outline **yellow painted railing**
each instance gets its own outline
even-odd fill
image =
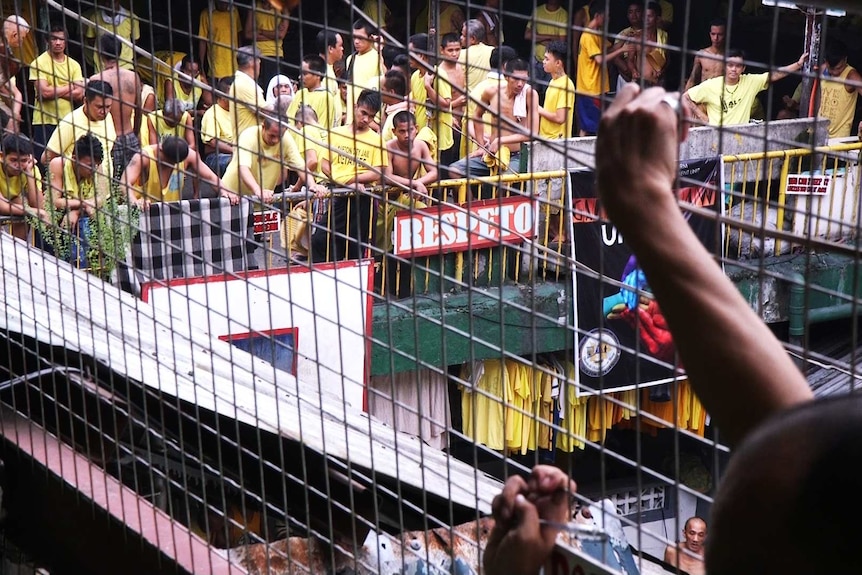
[[[442,180],[428,187],[428,196],[412,206],[398,189],[367,190],[375,197],[375,205],[366,224],[374,233],[373,252],[376,262],[375,291],[381,295],[396,298],[416,294],[439,293],[466,286],[491,287],[505,283],[558,279],[566,273],[566,262],[570,253],[564,191],[568,174],[563,171],[494,176],[483,178]],[[410,258],[393,255],[390,239],[394,212],[400,209],[416,209],[438,205],[455,205],[467,211],[473,201],[511,197],[517,195],[537,199],[537,238],[515,245],[504,245],[468,251]],[[313,216],[308,201],[292,200],[286,198],[281,206],[287,216],[283,227],[282,244],[288,258],[305,257],[310,233],[332,233],[332,222],[328,220],[312,223]],[[348,229],[352,229],[351,220],[356,214],[348,214]],[[326,260],[334,259],[328,251]]]
[[[725,189],[728,195],[725,207],[729,216],[725,221],[725,243],[723,252],[727,258],[740,259],[789,253],[802,246],[783,241],[769,231],[790,230],[802,240],[810,236],[833,238],[848,237],[855,234],[859,200],[859,152],[862,148],[862,143],[850,143],[813,148],[800,148],[757,153],[724,156],[725,170]],[[822,196],[787,194],[787,177],[794,174],[831,175],[828,193]],[[740,226],[733,226],[736,221],[759,227],[759,232],[746,231]]]

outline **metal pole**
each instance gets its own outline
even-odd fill
[[[802,91],[800,106],[800,117],[816,117],[818,108],[818,95],[811,90],[815,87],[815,73],[819,68],[822,26],[821,12],[814,6],[806,6],[804,10],[806,15],[805,42],[804,51],[810,55],[803,68]]]

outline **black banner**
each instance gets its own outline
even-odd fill
[[[667,383],[681,372],[659,363],[674,364],[674,346],[661,311],[653,298],[644,297],[615,283],[608,283],[607,278],[649,293],[649,286],[624,238],[598,210],[594,171],[578,171],[571,174],[574,241],[574,257],[581,265],[574,276],[578,341],[576,362],[579,367],[581,390],[588,393],[592,390],[614,391],[639,386]],[[682,200],[695,205],[720,210],[720,196],[717,185],[720,162],[718,158],[685,161],[680,164],[681,187],[680,196]],[[687,213],[688,222],[709,252],[714,252],[716,237],[716,221]],[[583,273],[583,266],[601,274],[607,280],[601,281]],[[663,390],[656,388],[655,399],[663,399]]]

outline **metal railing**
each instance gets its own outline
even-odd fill
[[[855,238],[859,204],[859,152],[862,148],[861,142],[812,148],[803,148],[724,156],[725,171],[726,211],[723,255],[730,259],[745,259],[789,253],[803,246],[782,240],[779,234],[769,233],[784,230],[793,231],[795,236],[809,240],[815,239],[845,240]],[[801,176],[798,190],[788,190],[788,180],[794,176]],[[759,228],[758,232],[750,231],[752,225]],[[736,221],[743,225],[735,226]]]

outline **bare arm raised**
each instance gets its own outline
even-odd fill
[[[693,233],[682,214],[673,188],[678,170],[677,113],[661,101],[668,94],[658,87],[641,92],[639,86],[627,84],[602,118],[595,147],[599,194],[604,208],[633,250],[663,311],[692,384],[708,410],[732,443],[737,443],[771,415],[813,398],[810,388],[777,339],[751,308]]]

